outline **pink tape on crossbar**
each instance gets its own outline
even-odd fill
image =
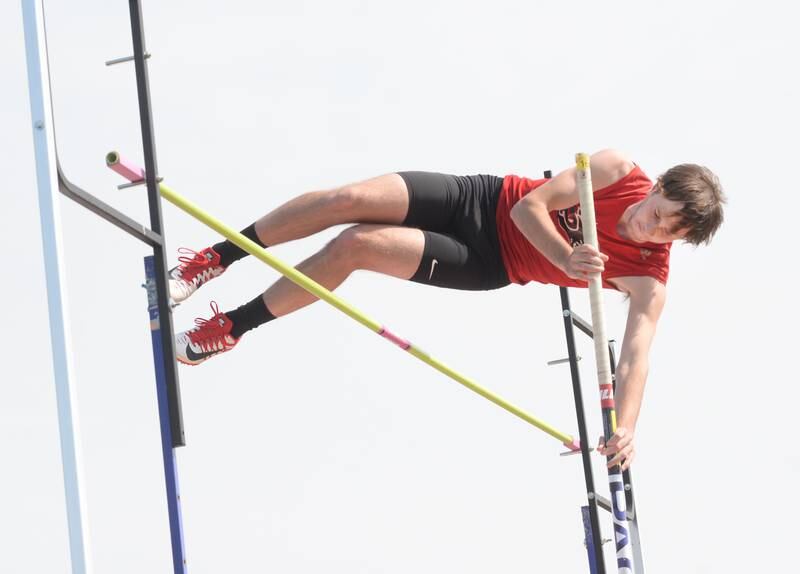
[[[567,442],[563,443],[564,445],[565,446],[573,452],[577,452],[581,450],[580,442],[579,439],[573,439],[572,442]]]
[[[129,162],[118,155],[117,158],[117,162],[110,165],[108,167],[126,179],[131,182],[137,182],[145,179],[145,173],[144,169],[131,162]]]
[[[378,334],[392,342],[404,350],[408,350],[411,346],[410,342],[407,341],[394,334],[384,327],[382,327]]]

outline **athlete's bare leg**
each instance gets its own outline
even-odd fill
[[[308,236],[334,225],[345,223],[358,223],[344,231],[317,253],[300,264],[297,269],[330,290],[334,290],[356,269],[365,269],[409,280],[417,270],[422,259],[425,242],[423,231],[415,228],[400,226],[408,212],[408,192],[404,180],[398,174],[391,174],[333,190],[307,193],[284,204],[257,221],[254,227],[260,241],[269,246]],[[262,306],[257,298],[228,313],[225,320],[199,322],[199,327],[176,335],[176,356],[182,363],[197,364],[216,354],[232,349],[244,333],[276,317],[283,316],[314,302],[317,298],[283,277],[261,295]],[[176,290],[184,299],[192,294],[202,283],[181,278],[170,282],[178,284]],[[200,254],[185,265],[201,259],[195,267],[202,270],[208,259]],[[216,318],[219,309],[212,305]]]
[[[424,235],[419,229],[384,225],[363,224],[349,227],[321,250],[297,266],[298,270],[307,275],[330,290],[334,290],[355,270],[369,270],[404,279],[410,279],[418,268],[423,255]],[[314,302],[317,298],[285,278],[281,278],[263,294],[264,303],[272,314],[277,317],[285,315]]]
[[[261,218],[255,223],[255,229],[259,238],[264,244],[271,246],[308,236],[335,225],[346,223],[377,223],[399,225],[405,219],[408,209],[408,192],[404,180],[398,174],[389,174],[330,190],[305,193],[287,202]]]

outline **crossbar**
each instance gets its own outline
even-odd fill
[[[337,309],[352,319],[392,342],[418,359],[474,392],[559,441],[573,451],[580,450],[579,441],[572,436],[564,433],[481,386],[471,379],[448,366],[413,344],[391,332],[381,324],[367,316],[323,286],[291,266],[285,263],[251,240],[215,218],[199,207],[164,184],[160,182],[159,189],[161,196],[191,216],[209,227],[239,247],[271,267],[303,289]],[[145,173],[143,169],[129,161],[122,159],[117,152],[110,152],[106,157],[107,166],[131,181],[141,180]]]

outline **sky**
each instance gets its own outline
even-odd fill
[[[239,228],[303,191],[326,188],[397,170],[528,175],[569,167],[576,152],[612,147],[626,151],[651,177],[682,161],[707,165],[717,173],[729,198],[724,226],[709,247],[673,246],[667,306],[652,349],[650,374],[636,437],[635,477],[644,558],[649,573],[795,572],[800,455],[795,443],[800,378],[793,358],[797,350],[793,216],[800,207],[796,179],[800,42],[785,2],[481,2],[463,1],[217,2],[181,0],[143,3],[158,161],[165,182],[231,226]],[[251,332],[235,350],[198,367],[179,369],[187,445],[177,452],[189,572],[461,573],[588,572],[579,507],[586,501],[579,458],[558,456],[562,445],[386,343],[332,308],[318,304]],[[88,211],[62,197],[62,242],[92,561],[97,573],[171,572],[170,550],[142,259],[151,250]],[[0,161],[4,220],[0,234],[6,260],[0,292],[7,327],[0,332],[0,573],[69,573],[68,548],[20,2],[0,2]],[[570,434],[577,433],[568,367],[545,364],[566,355],[558,292],[554,286],[530,285],[477,294],[434,289],[363,272],[352,277],[337,293],[363,311],[490,389]],[[142,162],[133,65],[106,68],[103,61],[132,53],[127,3],[81,0],[69,4],[45,1],[59,157],[70,180],[141,222],[149,221],[142,188],[118,191],[119,178],[103,166],[110,149]],[[174,326],[181,331],[208,314],[210,300],[227,310],[251,299],[278,277],[274,271],[249,257],[174,311]],[[219,238],[166,202],[163,207],[167,247],[201,249]],[[591,436],[601,433],[592,348],[588,339],[579,348]],[[323,246],[338,229],[274,249],[275,255],[294,264]],[[608,333],[621,340],[628,304],[611,291],[605,297]],[[574,309],[589,317],[587,292],[571,290]],[[595,458],[595,481],[605,490],[602,460]]]

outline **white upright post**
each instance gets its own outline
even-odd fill
[[[88,543],[85,502],[81,487],[82,472],[80,443],[75,439],[80,436],[75,393],[70,383],[73,379],[65,292],[63,282],[60,239],[61,235],[57,166],[43,7],[42,0],[22,0],[28,75],[42,240],[45,266],[54,378],[55,382],[70,548],[72,574],[86,574],[92,571],[87,553]]]

